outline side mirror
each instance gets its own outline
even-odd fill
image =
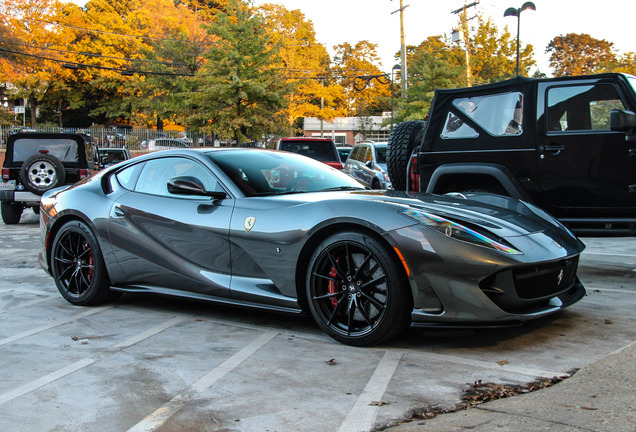
[[[612,110],[610,113],[610,129],[613,131],[620,131],[627,132],[631,134],[636,126],[636,115],[634,112],[625,110]]]
[[[201,196],[207,196],[216,199],[223,199],[227,197],[226,192],[207,191],[204,185],[198,178],[190,176],[180,176],[168,180],[167,185],[167,189],[169,193],[178,195]]]
[[[365,164],[368,168],[373,169],[374,167],[374,162],[372,161],[367,161]]]

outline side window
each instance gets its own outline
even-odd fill
[[[135,185],[139,176],[139,174],[145,163],[138,163],[118,172],[115,176],[120,185],[126,189],[130,190],[134,190]]]
[[[442,130],[441,137],[445,139],[477,138],[480,134],[471,127],[467,125],[458,117],[451,112],[449,112],[444,126]]]
[[[519,92],[504,93],[468,98],[461,98],[455,99],[452,103],[454,107],[469,117],[482,128],[491,135],[496,136],[503,136],[520,135],[523,131],[523,94]],[[450,129],[456,128],[454,132],[459,133],[464,125],[461,119],[451,113],[450,112],[447,121]],[[459,138],[474,137],[479,135],[473,130],[476,135],[470,136],[449,136],[449,138]],[[468,134],[468,130],[464,129],[462,135]]]
[[[369,146],[365,146],[366,150],[364,162],[365,164],[369,162],[373,162],[373,151],[371,147]]]
[[[549,88],[547,92],[547,129],[554,132],[565,131],[609,130],[610,112],[615,109],[626,109],[615,86],[610,84],[597,84],[595,85],[578,85]]]
[[[195,177],[203,182],[207,190],[213,191],[218,189],[218,182],[208,170],[196,162],[189,159],[176,157],[171,157],[151,160],[146,162],[139,176],[135,189],[137,192],[170,197],[176,197],[176,195],[169,193],[167,189],[167,181],[175,177],[182,176],[190,176]],[[179,195],[180,198],[200,199],[202,197]]]
[[[353,160],[359,160],[359,159],[361,148],[360,146],[355,146],[352,151],[350,157]]]

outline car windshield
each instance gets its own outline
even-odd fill
[[[376,163],[381,164],[386,164],[387,162],[386,163],[387,146],[376,146],[375,149]]]
[[[54,139],[38,138],[20,138],[15,141],[13,151],[13,162],[23,162],[32,155],[40,153],[46,153],[53,156],[63,162],[78,162],[77,142],[72,139],[62,139],[58,138]]]
[[[363,185],[351,177],[318,161],[299,155],[283,152],[263,150],[246,150],[219,151],[211,152],[206,154],[237,186],[247,196],[269,195],[334,190],[342,190],[365,189]]]
[[[280,150],[282,150],[307,156],[313,159],[326,162],[339,160],[334,151],[334,144],[330,141],[312,141],[302,140],[296,141],[286,140],[281,142],[280,146]]]

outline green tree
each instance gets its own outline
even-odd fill
[[[188,114],[187,118],[190,124],[198,127],[205,132],[214,132],[225,138],[234,138],[238,144],[248,139],[258,139],[266,132],[275,127],[276,120],[285,105],[285,99],[288,89],[286,84],[280,80],[275,66],[278,61],[276,54],[277,48],[272,46],[270,38],[265,33],[263,20],[248,3],[240,0],[230,0],[226,13],[219,13],[217,22],[210,26],[208,32],[218,38],[205,55],[206,61],[198,71],[194,80],[196,86],[191,93],[182,95]]]
[[[453,88],[465,86],[466,82],[465,54],[461,48],[451,44],[440,36],[433,36],[428,38],[417,47],[409,49],[409,89],[407,99],[395,99],[399,106],[395,114],[395,122],[423,119],[428,112],[433,98],[435,89],[440,88]]]
[[[612,51],[613,43],[600,39],[596,39],[587,34],[578,34],[570,33],[564,36],[557,36],[550,42],[546,49],[546,53],[550,53],[550,65],[553,69],[554,76],[571,76],[591,74],[600,72],[609,64],[616,61],[616,56]]]

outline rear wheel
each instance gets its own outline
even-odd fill
[[[13,224],[19,224],[23,210],[23,206],[19,203],[1,202],[0,206],[3,222],[8,225]]]
[[[109,290],[109,281],[102,255],[98,242],[91,230],[85,223],[78,221],[71,221],[64,224],[55,237],[51,250],[51,271],[57,287],[62,296],[69,302],[76,305],[94,305],[103,303],[117,296]]]
[[[362,346],[377,344],[395,336],[406,329],[410,322],[411,304],[407,278],[398,260],[391,250],[374,237],[364,233],[354,231],[335,234],[324,240],[315,251],[310,261],[306,287],[310,310],[318,325],[329,335],[340,342],[351,345]]]
[[[408,173],[407,171],[409,161],[414,149],[420,142],[426,123],[425,121],[407,121],[397,125],[391,134],[388,144],[387,153],[387,167],[393,188],[397,190],[406,190]]]

